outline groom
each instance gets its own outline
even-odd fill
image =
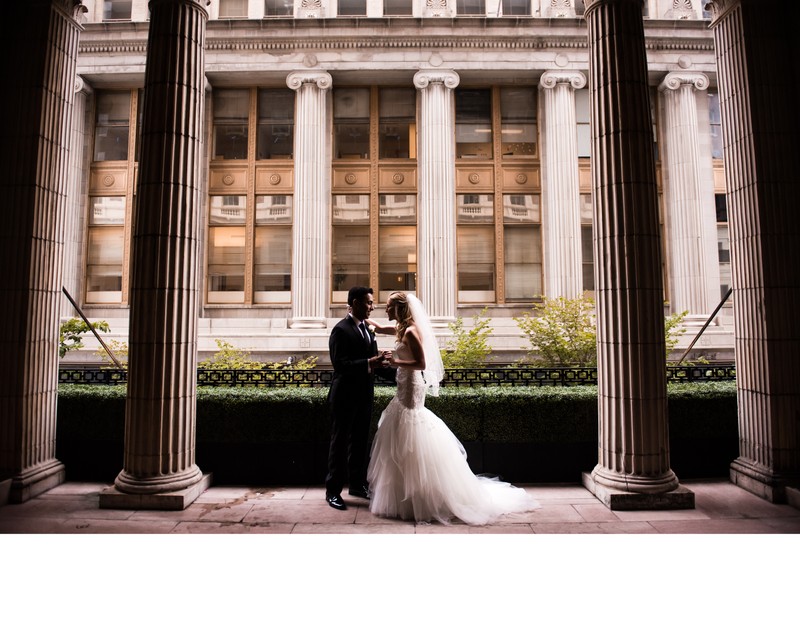
[[[373,291],[370,287],[352,287],[348,293],[349,314],[334,326],[329,339],[329,350],[334,373],[328,397],[331,420],[331,435],[326,482],[326,501],[332,507],[339,510],[347,509],[341,494],[346,479],[349,484],[348,495],[369,499],[369,491],[366,479],[368,434],[372,416],[374,392],[374,377],[376,373],[393,380],[396,370],[388,368],[388,360],[379,352],[374,335],[366,326],[365,321],[373,310]]]

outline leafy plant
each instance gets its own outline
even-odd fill
[[[77,350],[83,348],[82,335],[89,332],[91,330],[85,321],[74,317],[67,320],[60,325],[59,357],[64,358],[67,352]],[[105,332],[110,332],[110,327],[106,321],[96,321],[91,323],[94,328],[98,331]]]
[[[571,299],[560,297],[553,299],[544,299],[543,304],[534,310],[514,319],[529,341],[531,348],[527,357],[534,365],[545,366],[595,366],[597,361],[596,338],[596,325],[594,313],[594,301],[589,295]]]
[[[123,369],[127,369],[128,361],[128,344],[125,342],[117,340],[112,340],[106,344]],[[104,367],[116,368],[116,365],[103,347],[102,347],[95,352],[95,355],[101,358]]]
[[[251,355],[249,351],[236,347],[232,344],[220,339],[214,339],[219,350],[210,358],[198,363],[198,368],[216,370],[245,369],[260,369],[264,367],[263,363],[250,359]]]
[[[473,316],[473,325],[470,329],[466,330],[462,317],[458,317],[454,322],[448,325],[453,337],[448,341],[446,349],[442,351],[443,364],[445,368],[477,368],[485,365],[488,357],[493,350],[488,343],[488,338],[493,329],[489,326],[490,318],[483,318],[489,307],[485,307],[481,312]]]

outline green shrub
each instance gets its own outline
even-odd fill
[[[486,306],[481,312],[473,316],[473,325],[469,330],[465,330],[463,318],[459,317],[447,326],[453,335],[442,352],[442,359],[445,368],[474,368],[484,366],[493,349],[488,343],[488,338],[493,330],[489,325],[490,318],[483,318],[488,308]]]
[[[594,301],[590,296],[584,295],[574,299],[560,297],[553,299],[544,299],[542,305],[514,319],[529,341],[531,348],[526,359],[536,366],[558,366],[569,367],[596,366],[597,358],[596,327],[594,315]]]
[[[86,322],[81,319],[73,317],[63,322],[60,326],[59,357],[64,358],[67,352],[83,348],[82,335],[88,333],[90,329]],[[110,327],[106,321],[95,321],[91,323],[95,330],[103,332],[110,332]]]

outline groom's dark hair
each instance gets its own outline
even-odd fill
[[[374,294],[373,289],[368,287],[360,286],[351,287],[348,293],[348,297],[347,302],[349,306],[352,306],[354,300],[361,300],[368,294]]]

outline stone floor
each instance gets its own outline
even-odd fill
[[[800,534],[800,509],[787,505],[774,505],[735,486],[726,480],[698,480],[681,482],[695,493],[696,505],[693,510],[611,511],[584,488],[576,484],[526,485],[528,492],[540,502],[541,508],[529,513],[504,517],[494,524],[482,527],[473,527],[455,522],[449,526],[438,524],[420,524],[376,517],[369,512],[367,501],[344,496],[349,506],[347,511],[337,511],[326,506],[323,487],[211,487],[184,511],[98,509],[98,494],[108,483],[68,482],[22,504],[0,506],[0,533],[33,534],[103,533],[108,534],[243,534],[252,533],[285,534],[694,534]]]

